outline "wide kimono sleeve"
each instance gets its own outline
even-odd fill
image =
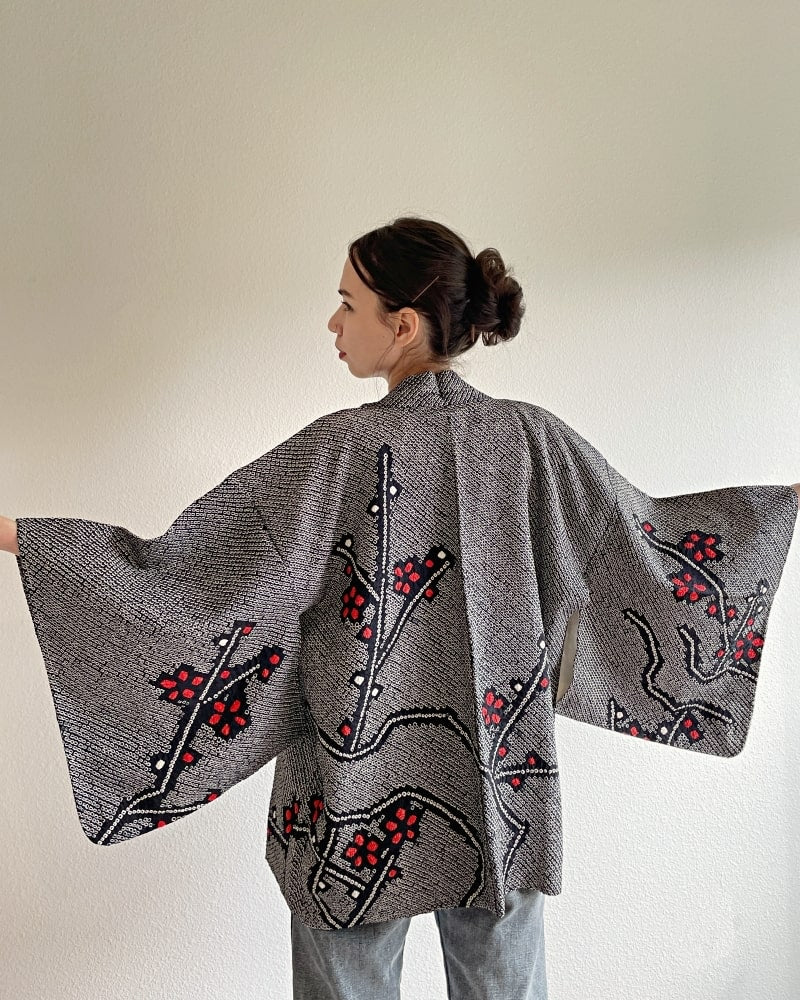
[[[193,501],[159,537],[144,539],[119,526],[73,517],[21,517],[17,519],[19,573],[47,674],[80,824],[88,839],[101,846],[123,841],[187,816],[256,771],[308,731],[298,680],[302,611],[312,602],[324,570],[324,550],[305,551],[304,539],[334,531],[331,500],[346,475],[342,455],[332,454],[330,424],[322,417]]]
[[[557,714],[656,743],[727,757],[742,751],[750,724],[769,619],[794,532],[799,500],[792,486],[775,484],[735,486],[667,497],[652,497],[628,481],[582,436],[549,411],[529,404],[523,415],[532,453],[532,537],[544,607],[548,608],[563,654],[562,667],[571,660],[572,677],[565,695],[554,705]],[[562,629],[567,614],[572,628]]]

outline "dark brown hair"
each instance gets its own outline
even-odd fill
[[[521,286],[511,275],[498,251],[493,248],[484,249],[474,257],[464,239],[449,228],[435,221],[413,216],[402,216],[355,239],[348,247],[348,256],[359,277],[379,297],[378,310],[381,321],[387,322],[390,313],[411,306],[427,319],[430,331],[429,348],[437,361],[446,362],[468,350],[480,337],[487,346],[512,339],[518,334],[525,309]]]

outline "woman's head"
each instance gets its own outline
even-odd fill
[[[474,257],[463,239],[450,229],[434,221],[407,216],[360,236],[350,244],[341,279],[342,302],[327,326],[336,336],[336,345],[355,377],[385,376],[391,384],[415,371],[446,368],[481,338],[487,346],[512,339],[518,333],[525,308],[520,285],[509,273],[497,249],[487,248]]]

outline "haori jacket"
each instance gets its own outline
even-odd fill
[[[21,517],[17,523],[21,581],[48,677],[80,824],[95,845],[116,844],[186,818],[277,757],[266,835],[266,856],[292,912],[313,928],[342,928],[451,907],[481,907],[502,915],[505,893],[526,886],[554,896],[562,890],[562,824],[554,719],[557,714],[653,744],[730,758],[742,750],[750,723],[769,617],[794,532],[799,499],[790,485],[750,485],[653,498],[626,480],[581,434],[535,403],[489,396],[447,370],[412,373],[377,401],[322,415],[191,503],[160,537],[144,539],[119,526],[71,517]],[[557,698],[562,664],[569,660],[572,677],[563,697]],[[577,622],[570,657],[564,656],[571,622]]]

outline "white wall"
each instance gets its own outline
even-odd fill
[[[633,483],[658,496],[730,485],[800,481],[800,280],[800,9],[794,0],[719,2],[385,2],[297,5],[257,2],[6,2],[0,14],[0,511],[7,515],[80,516],[123,525],[147,538],[162,532],[186,504],[321,413],[381,396],[385,382],[353,380],[337,357],[327,328],[349,239],[406,211],[432,216],[462,231],[475,250],[497,245],[525,288],[528,311],[520,337],[505,347],[476,349],[465,377],[486,392],[540,402],[585,434]],[[553,1000],[688,996],[714,1000],[785,1000],[800,992],[797,781],[800,560],[794,546],[776,602],[746,751],[731,761],[655,747],[560,718],[558,730],[566,828],[565,892],[545,903],[549,980]],[[4,1000],[289,997],[288,911],[262,858],[271,768],[175,828],[107,850],[92,845],[79,828],[49,690],[13,559],[0,557],[2,708],[0,747],[0,990]],[[446,995],[433,919],[415,919],[407,945],[405,997]]]

